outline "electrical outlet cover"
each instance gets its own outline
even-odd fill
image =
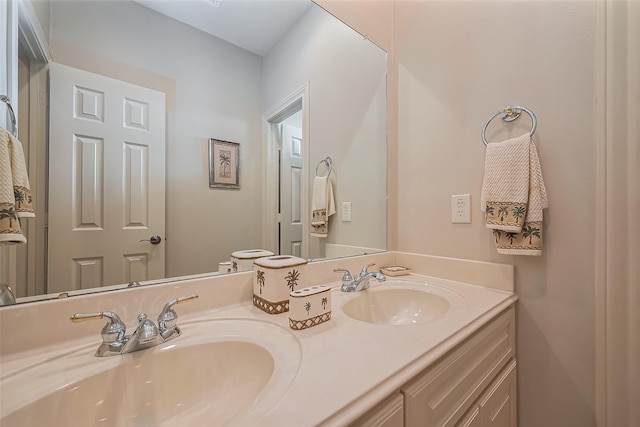
[[[451,223],[471,223],[471,214],[470,209],[471,203],[470,198],[470,194],[464,194],[460,195],[451,195]]]

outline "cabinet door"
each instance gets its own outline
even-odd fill
[[[403,404],[403,395],[399,393],[390,397],[372,409],[366,414],[350,425],[349,427],[404,427]]]
[[[482,421],[480,412],[480,408],[478,405],[474,405],[463,417],[456,425],[456,427],[482,427]]]
[[[405,396],[405,423],[407,427],[448,427],[457,425],[470,408],[475,404],[486,389],[515,355],[515,322],[514,309],[510,308],[498,316],[444,357],[403,386],[401,390]]]
[[[480,415],[482,427],[515,427],[517,423],[516,376],[516,361],[514,360],[508,365],[497,379],[488,389],[480,401]]]
[[[512,360],[500,373],[482,395],[471,407],[467,412],[455,425],[457,427],[514,427],[517,425],[516,378],[516,361]]]

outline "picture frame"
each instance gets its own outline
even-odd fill
[[[240,189],[240,153],[239,146],[241,144],[212,138],[209,141],[209,188]]]

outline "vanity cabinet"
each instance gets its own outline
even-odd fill
[[[400,395],[394,394],[355,422],[350,426],[418,427],[450,427],[454,426],[485,427],[516,427],[516,372],[515,349],[515,308],[511,306],[488,323],[437,361],[428,367],[400,388]],[[394,417],[385,417],[390,411],[392,406]],[[397,405],[401,405],[402,419],[398,413]]]
[[[514,376],[515,374],[515,309],[511,307],[486,325],[434,364],[429,367],[400,389],[405,397],[405,426],[455,426],[476,403],[505,367],[514,361]],[[515,402],[515,393],[509,400]]]
[[[350,425],[350,427],[404,427],[404,422],[403,405],[404,398],[401,393],[395,393],[384,401],[376,406],[371,410],[361,417],[355,422]]]

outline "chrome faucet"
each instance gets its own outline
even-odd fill
[[[117,314],[108,311],[95,313],[77,313],[70,317],[71,322],[77,323],[89,320],[107,319],[107,323],[101,331],[102,343],[98,348],[95,355],[99,357],[130,353],[164,343],[181,335],[181,331],[177,326],[177,314],[173,309],[174,305],[190,301],[199,297],[196,293],[187,296],[171,300],[166,304],[158,317],[158,326],[144,313],[140,313],[137,318],[139,324],[131,335],[126,336],[126,327]]]
[[[15,296],[10,286],[4,284],[0,284],[0,306],[15,304],[16,302]]]
[[[146,313],[140,313],[137,318],[139,323],[135,330],[127,339],[126,343],[122,349],[121,354],[129,353],[157,345],[163,343],[164,341],[159,334],[158,328],[152,321],[148,319]]]
[[[334,268],[334,272],[343,272],[341,291],[344,292],[352,292],[361,291],[369,288],[369,281],[372,277],[381,282],[386,280],[386,276],[378,272],[368,272],[368,268],[376,264],[374,262],[363,267],[359,275],[353,277],[348,270],[339,268]]]

